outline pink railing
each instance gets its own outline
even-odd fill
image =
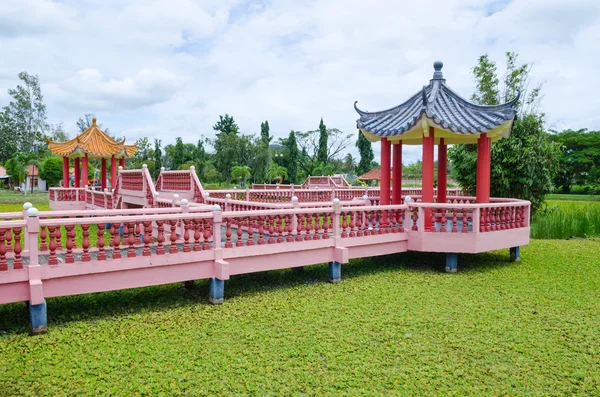
[[[185,191],[191,191],[192,187],[191,172],[188,170],[182,170],[180,171],[161,171],[157,180],[156,186],[158,190],[163,191],[174,191],[178,192]]]
[[[145,190],[144,189],[144,179],[143,170],[121,170],[120,172],[121,190],[141,191]]]
[[[475,203],[475,197],[462,197],[458,200],[449,199],[447,204],[414,202],[409,203],[411,215],[411,230],[417,230],[429,232],[454,233],[481,233],[514,229],[529,227],[530,221],[530,202],[525,200],[493,198],[490,203]],[[425,222],[430,226],[425,229]]]
[[[49,201],[72,202],[85,201],[85,188],[66,188],[54,187],[49,189]]]

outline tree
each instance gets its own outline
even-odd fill
[[[357,174],[362,175],[367,172],[371,170],[371,164],[374,159],[374,155],[371,142],[368,141],[362,132],[358,131],[358,138],[355,144],[359,152],[360,158],[357,168]]]
[[[297,144],[296,136],[295,132],[291,130],[287,138],[280,140],[285,149],[285,161],[288,172],[290,183],[296,183],[297,176],[298,172],[299,152]]]
[[[490,61],[487,56],[480,57],[478,64],[473,70],[477,91],[472,98],[475,102],[485,105],[494,105],[503,101],[502,92],[504,96],[520,91],[523,99],[518,103],[518,116],[514,123],[512,134],[509,138],[502,139],[492,145],[491,154],[491,196],[519,198],[531,201],[533,214],[543,203],[545,195],[553,190],[554,179],[557,172],[560,153],[559,145],[552,141],[544,129],[544,114],[538,113],[537,109],[541,98],[541,84],[529,91],[531,66],[527,64],[516,66],[517,53],[506,53],[507,63],[506,77],[503,81],[504,87],[499,86],[495,63]],[[449,157],[452,163],[453,176],[469,194],[474,194],[476,177],[476,145],[456,145],[449,149]]]
[[[92,113],[87,113],[83,115],[85,116],[80,117],[76,123],[80,133],[83,132],[92,126],[93,122],[93,119],[97,117]],[[106,133],[109,134],[109,129],[108,127],[104,128],[102,123],[96,123],[97,127]],[[115,139],[115,140],[120,141],[119,139]]]
[[[62,158],[56,157],[47,157],[41,164],[39,171],[39,177],[47,182],[49,186],[56,186],[58,182],[62,180],[63,176],[63,162]]]
[[[261,123],[261,141],[266,144],[269,145],[270,143],[273,138],[270,134],[270,130],[268,121],[264,121],[266,122]]]
[[[343,170],[344,168],[345,173],[350,173],[354,171],[356,167],[356,162],[354,158],[351,153],[347,153],[344,159]]]
[[[235,166],[232,168],[232,172],[231,174],[232,178],[236,179],[240,182],[243,178],[243,184],[244,188],[246,186],[246,182],[248,177],[251,176],[251,168],[245,165],[240,165],[242,166]]]
[[[295,132],[298,145],[301,150],[300,158],[298,163],[303,172],[308,175],[311,174],[312,169],[316,167],[319,163],[318,157],[320,145],[320,141],[321,133],[319,129],[305,132]],[[347,148],[351,141],[352,134],[346,134],[336,128],[331,129],[327,129],[327,159],[326,163],[336,158]]]
[[[18,140],[16,136],[13,131],[13,124],[11,119],[9,119],[6,111],[2,111],[0,114],[0,163],[4,162],[11,158],[18,150]]]
[[[162,167],[162,157],[161,144],[161,140],[155,138],[154,142],[155,144],[154,154],[155,172],[154,178],[157,178],[160,171]]]
[[[206,151],[204,147],[204,142],[205,138],[202,136],[198,141],[196,146],[195,159],[196,168],[199,175],[203,175],[206,162]]]
[[[229,182],[232,168],[236,160],[239,156],[239,140],[238,133],[239,129],[232,116],[226,115],[224,116],[219,116],[219,121],[212,127],[217,132],[217,136],[214,141],[215,155],[215,166],[220,173],[225,176],[227,187],[229,187]]]
[[[186,162],[185,150],[185,146],[184,145],[181,137],[177,137],[176,139],[176,143],[174,149],[174,154],[173,158],[172,169],[177,169]]]
[[[551,140],[561,145],[560,168],[560,170],[555,179],[555,185],[565,193],[569,193],[572,185],[579,185],[584,187],[585,191],[593,191],[600,190],[600,131],[589,131],[582,129],[575,131],[569,129],[561,132],[552,131]]]
[[[12,182],[18,182],[18,184],[23,183],[28,175],[28,167],[32,162],[34,157],[33,153],[28,154],[24,154],[20,152],[16,152],[13,157],[6,161],[4,166]]]
[[[329,176],[334,174],[335,173],[335,169],[333,164],[327,164],[320,162],[313,168],[310,174],[312,175],[319,176]]]
[[[328,132],[322,118],[321,118],[319,126],[319,141],[317,157],[317,162],[326,164],[328,160],[328,145],[327,147],[328,139]]]
[[[273,163],[269,168],[267,171],[267,177],[270,179],[274,179],[279,178],[279,183],[282,183],[284,178],[288,178],[288,173],[286,168]]]
[[[237,134],[239,131],[239,127],[235,122],[232,116],[225,114],[224,116],[220,115],[219,120],[213,127],[214,130],[217,131],[217,134],[223,133],[228,134],[232,133]]]
[[[9,140],[8,144],[16,147],[21,152],[26,154],[31,152],[34,144],[37,144],[42,141],[44,134],[48,127],[46,120],[46,107],[43,101],[38,75],[31,75],[26,72],[22,72],[18,75],[23,84],[18,86],[14,89],[9,89],[8,92],[12,99],[8,106],[3,107],[3,118],[4,128],[8,128],[12,135]]]

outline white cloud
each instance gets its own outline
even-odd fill
[[[150,1],[66,1],[58,2],[26,0],[0,4],[0,44],[4,56],[0,58],[0,92],[17,85],[16,74],[23,69],[40,76],[51,122],[65,121],[74,132],[74,121],[85,112],[95,112],[112,131],[136,138],[146,135],[162,138],[168,144],[177,136],[194,142],[200,134],[213,135],[212,126],[220,114],[232,113],[244,133],[258,133],[260,122],[268,119],[274,134],[280,138],[292,130],[316,129],[321,116],[328,126],[354,132],[357,115],[351,106],[356,99],[363,109],[376,110],[396,105],[417,91],[431,79],[433,60],[440,59],[445,62],[444,73],[450,86],[467,98],[474,89],[470,71],[478,56],[486,52],[502,67],[505,51],[518,51],[522,61],[533,63],[535,80],[545,82],[544,109],[553,128],[600,128],[600,117],[595,110],[597,101],[593,87],[600,85],[600,61],[596,47],[600,36],[600,2],[593,0],[500,0],[402,1],[326,0],[300,1],[188,0]],[[404,161],[415,161],[420,155],[420,146],[405,148]]]

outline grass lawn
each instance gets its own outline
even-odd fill
[[[442,274],[444,255],[411,253],[355,261],[343,267],[341,284],[327,284],[327,266],[308,267],[303,273],[287,270],[232,277],[225,285],[227,299],[221,307],[207,304],[208,282],[201,281],[190,291],[176,284],[108,293],[48,299],[49,334],[39,337],[29,337],[26,311],[23,304],[0,305],[0,395],[125,395],[408,395],[599,395],[600,389],[600,239],[536,240],[522,249],[521,263],[508,263],[508,250],[476,255],[459,255],[459,274]]]

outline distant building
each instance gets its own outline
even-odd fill
[[[34,165],[28,165],[28,174],[24,182],[20,184],[20,189],[28,192],[32,191],[32,183],[33,185],[33,191],[47,191],[47,185],[46,181],[40,178],[38,172],[38,167]]]

